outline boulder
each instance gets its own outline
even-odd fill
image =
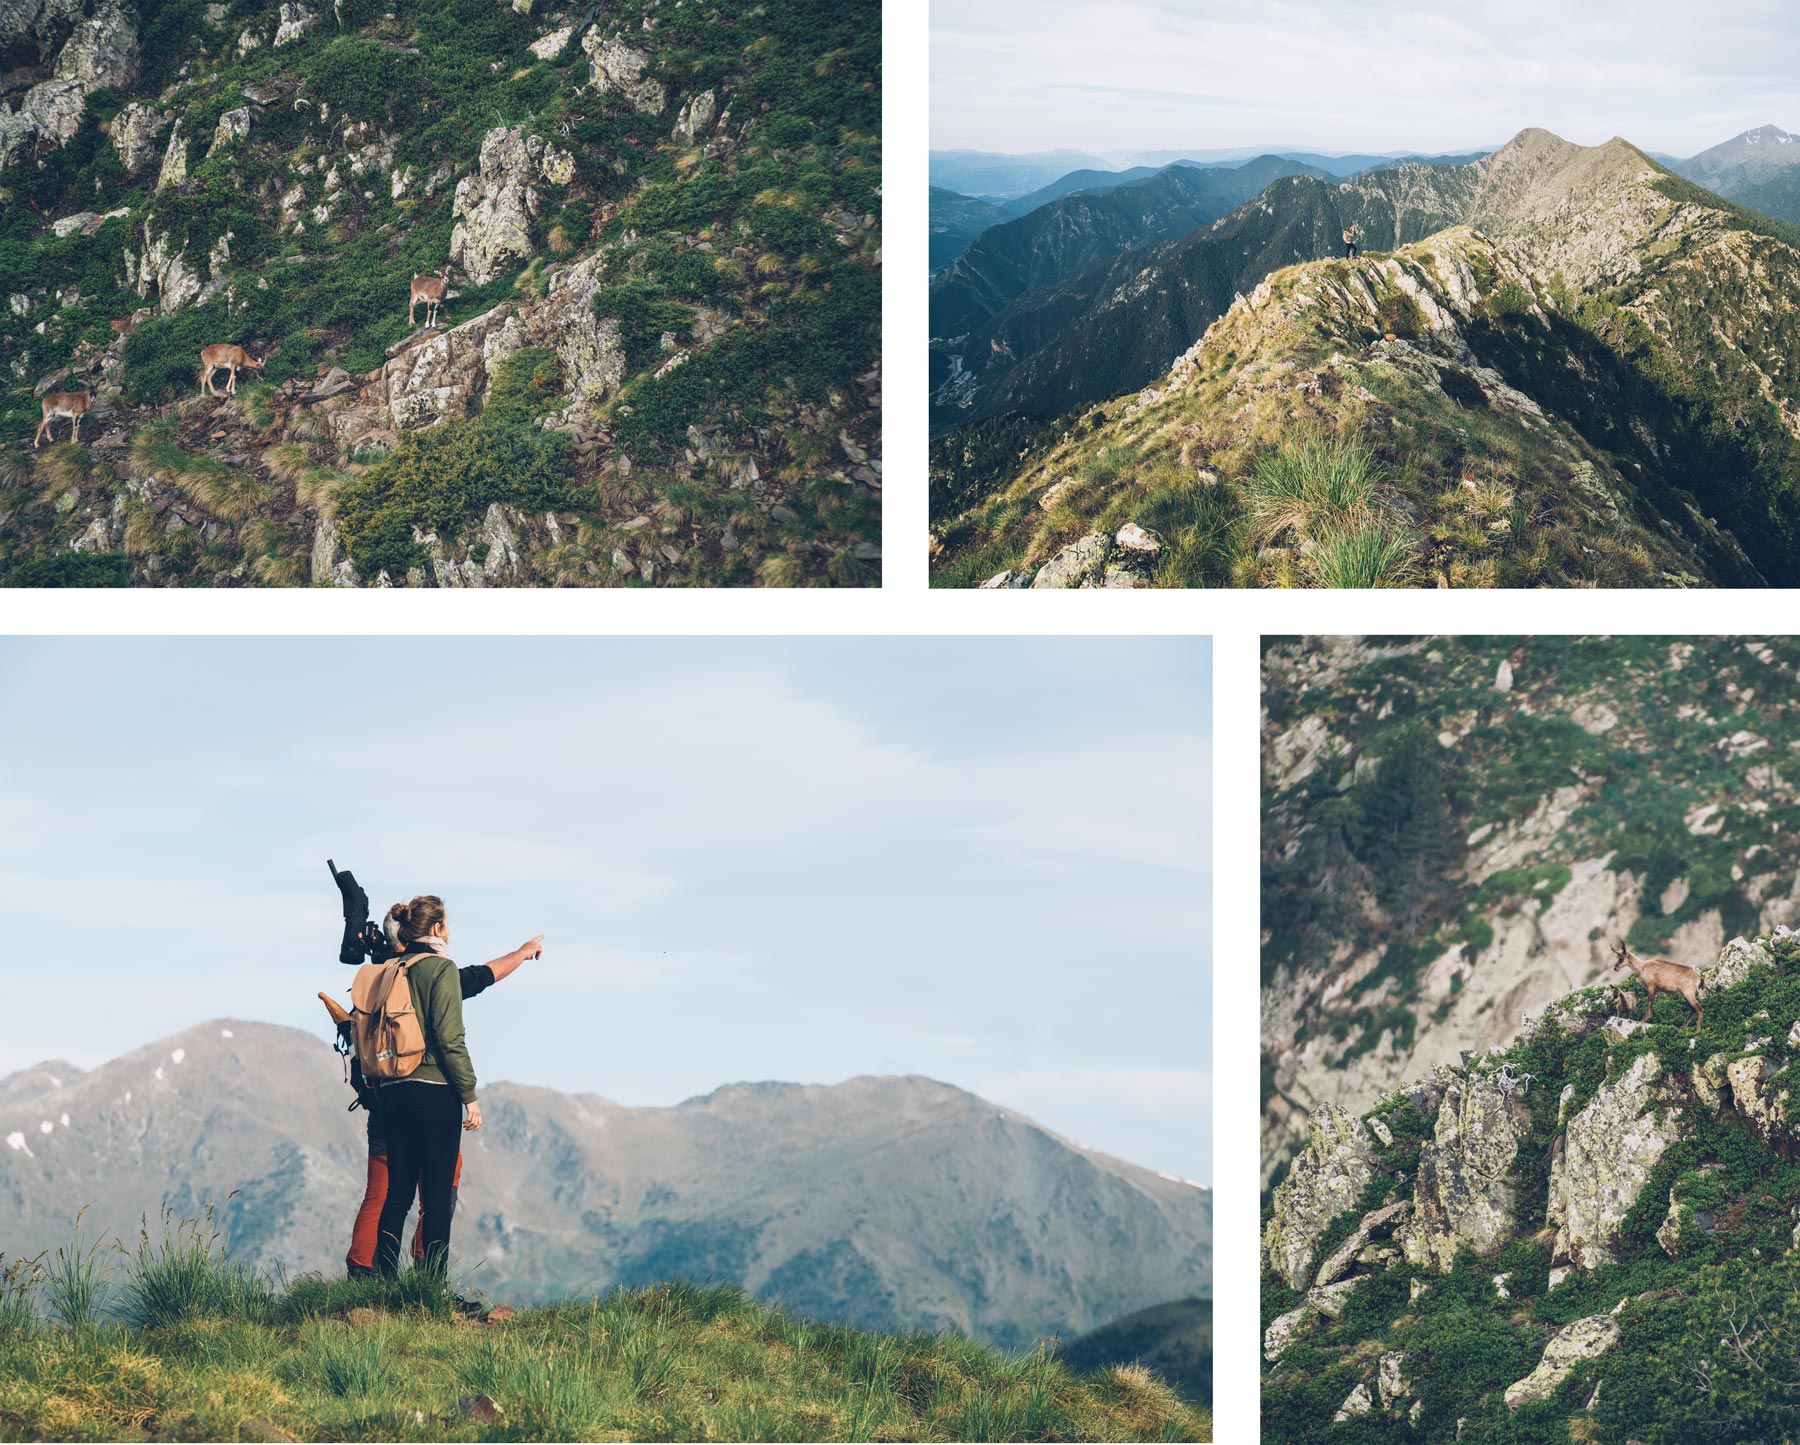
[[[1263,1350],[1265,1359],[1270,1362],[1277,1361],[1297,1336],[1301,1328],[1318,1314],[1309,1301],[1277,1317],[1266,1329],[1263,1336]]]
[[[1362,1282],[1363,1276],[1357,1276],[1327,1285],[1316,1286],[1307,1292],[1307,1301],[1319,1314],[1332,1319],[1340,1318],[1348,1304],[1348,1298]]]
[[[1549,1399],[1577,1364],[1605,1352],[1618,1343],[1621,1332],[1617,1320],[1609,1315],[1599,1315],[1575,1321],[1556,1332],[1547,1343],[1540,1362],[1529,1375],[1507,1387],[1503,1397],[1509,1409]]]
[[[1405,1354],[1399,1351],[1390,1351],[1382,1356],[1378,1364],[1377,1384],[1380,1402],[1384,1408],[1392,1408],[1401,1402],[1410,1392],[1410,1383],[1404,1374]]]
[[[601,93],[616,92],[641,114],[661,114],[666,107],[666,92],[662,82],[643,77],[642,73],[650,60],[646,53],[631,46],[616,34],[602,38],[595,29],[590,29],[582,41],[583,50],[590,56],[590,86]]]
[[[536,250],[532,232],[542,204],[535,183],[566,184],[574,175],[573,157],[537,136],[525,134],[522,128],[494,127],[484,136],[476,172],[457,183],[452,214],[459,219],[450,239],[449,260],[463,269],[475,284],[487,284],[512,265],[530,258]]]
[[[1638,1056],[1620,1078],[1600,1088],[1588,1105],[1565,1123],[1560,1156],[1551,1163],[1547,1221],[1557,1229],[1553,1259],[1588,1270],[1615,1260],[1618,1228],[1639,1195],[1652,1170],[1679,1133],[1682,1119],[1677,1098],[1665,1087],[1656,1055]]]
[[[1339,1423],[1354,1417],[1370,1413],[1374,1407],[1370,1390],[1367,1382],[1360,1382],[1350,1392],[1334,1416],[1334,1423]]]
[[[191,303],[205,299],[206,288],[187,263],[183,248],[175,244],[168,233],[156,234],[146,221],[141,252],[136,256],[126,252],[126,270],[128,278],[140,297],[148,298],[154,289],[159,311],[164,315],[173,315]]]
[[[250,130],[251,112],[247,106],[232,109],[222,115],[215,129],[214,138],[208,152],[209,156],[228,146],[247,138]]]
[[[574,25],[567,25],[551,31],[532,43],[528,48],[533,55],[542,60],[551,61],[559,57],[567,47],[574,31]]]
[[[111,124],[111,138],[121,163],[129,174],[135,175],[157,151],[156,138],[168,119],[153,107],[139,102],[132,102],[124,107]]]
[[[277,48],[298,42],[317,25],[317,15],[300,3],[287,3],[279,5],[277,26],[271,46]]]
[[[1034,589],[1054,589],[1096,585],[1103,575],[1105,564],[1112,550],[1112,539],[1107,533],[1096,532],[1088,534],[1065,548],[1038,570],[1032,584]]]
[[[187,175],[187,149],[186,142],[181,133],[181,121],[177,120],[173,126],[156,187],[159,191],[171,185],[179,185],[185,182]]]
[[[1296,1158],[1286,1179],[1276,1188],[1261,1245],[1266,1266],[1284,1278],[1294,1289],[1304,1289],[1313,1283],[1318,1241],[1333,1220],[1359,1200],[1376,1173],[1373,1142],[1360,1119],[1338,1106],[1327,1103],[1312,1117],[1307,1148]]]
[[[1733,1108],[1755,1135],[1765,1143],[1774,1146],[1786,1146],[1790,1136],[1787,1114],[1788,1092],[1777,1089],[1773,1081],[1776,1071],[1771,1069],[1761,1055],[1751,1055],[1729,1062],[1726,1072]]]
[[[710,128],[716,116],[717,110],[714,92],[709,89],[692,96],[682,107],[672,132],[672,138],[675,142],[690,146],[696,145]]]
[[[1153,533],[1134,522],[1127,522],[1118,531],[1115,537],[1115,543],[1121,550],[1147,559],[1153,558],[1160,552],[1161,542]]]
[[[1514,1197],[1509,1175],[1520,1143],[1530,1134],[1531,1116],[1519,1086],[1499,1071],[1451,1076],[1439,1105],[1432,1139],[1422,1147],[1416,1174],[1412,1218],[1400,1238],[1407,1259],[1448,1273],[1462,1244],[1469,1243],[1479,1255],[1491,1254],[1510,1240],[1514,1225]]]
[[[1774,958],[1761,944],[1738,937],[1731,940],[1713,963],[1702,968],[1700,991],[1702,997],[1718,993],[1743,981],[1755,970],[1774,967]]]
[[[312,584],[342,587],[354,587],[358,585],[358,579],[335,521],[327,516],[318,522],[310,557],[310,573]]]

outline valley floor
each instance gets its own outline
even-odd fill
[[[273,1298],[257,1294],[141,1328],[0,1324],[0,1439],[364,1440],[1211,1440],[1210,1416],[1191,1408],[1142,1368],[1114,1366],[1079,1375],[1042,1351],[1009,1356],[962,1337],[883,1334],[819,1324],[756,1305],[734,1287],[673,1284],[527,1311],[498,1324],[458,1319],[443,1296],[411,1286],[303,1278]]]

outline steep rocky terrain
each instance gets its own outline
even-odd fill
[[[1773,125],[1756,128],[1686,160],[1676,162],[1670,167],[1678,174],[1730,200],[1790,224],[1800,225],[1800,138]]]
[[[1591,987],[1555,999],[1494,1048],[1414,1074],[1371,1106],[1323,1108],[1312,1120],[1306,1148],[1264,1212],[1264,1440],[1477,1442],[1779,1440],[1791,1435],[1793,1403],[1787,1380],[1800,1319],[1800,1185],[1792,1100],[1800,1074],[1800,935],[1781,927],[1762,941],[1734,940],[1699,967],[1706,1020],[1697,1035],[1685,1004],[1665,996],[1646,1021],[1639,986]]]
[[[1800,643],[1784,638],[1344,638],[1272,641],[1265,648],[1263,674],[1263,1140],[1265,1189],[1278,1178],[1323,1109],[1364,1110],[1402,1081],[1511,1039],[1521,1024],[1567,992],[1610,978],[1614,940],[1697,966],[1714,958],[1728,937],[1800,921],[1800,794],[1790,776],[1800,730],[1785,702],[1800,671]]]
[[[1587,149],[1532,131],[1470,167],[1409,166],[1336,184],[1300,177],[1275,181],[1255,202],[1192,236],[1121,256],[1014,302],[980,352],[1003,370],[966,371],[955,399],[977,417],[933,445],[935,580],[973,586],[1003,571],[1034,572],[1078,540],[1133,520],[1165,544],[1150,580],[1166,585],[1290,585],[1331,580],[1329,536],[1258,524],[1253,476],[1266,456],[1320,434],[1367,454],[1371,494],[1364,512],[1393,546],[1378,581],[1474,585],[1786,584],[1800,572],[1800,379],[1791,360],[1800,341],[1800,236],[1694,188],[1621,141]],[[1025,313],[1067,306],[1079,317],[1032,351]],[[1328,254],[1343,223],[1361,224],[1371,254],[1352,260],[1289,261]],[[1155,380],[1138,394],[1087,404],[1134,375]]]
[[[873,5],[664,5],[638,0],[601,11],[456,0],[447,5],[267,4],[260,0],[23,0],[0,13],[12,109],[0,117],[0,435],[0,579],[14,583],[867,584],[879,581],[880,24]],[[198,351],[212,343],[240,344],[264,364],[228,403],[199,393]],[[46,391],[94,391],[80,446],[30,447]],[[407,309],[413,275],[444,273],[451,293],[437,322]]]
[[[1210,1292],[1211,1192],[1080,1148],[1018,1115],[946,1085],[914,1077],[855,1079],[839,1085],[733,1084],[672,1108],[624,1108],[601,1098],[503,1083],[483,1086],[485,1128],[468,1139],[454,1248],[468,1282],[501,1299],[540,1300],[674,1278],[729,1280],[811,1316],[873,1327],[959,1328],[1012,1349],[1058,1333],[1064,1340],[1173,1295]],[[217,1204],[231,1246],[257,1264],[338,1274],[364,1176],[363,1115],[348,1113],[339,1059],[309,1033],[222,1019],[159,1042],[22,1100],[0,1085],[0,1244],[11,1257],[66,1241],[74,1210],[89,1203],[88,1229],[130,1232],[166,1204],[181,1218]]]

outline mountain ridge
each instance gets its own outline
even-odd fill
[[[1015,1112],[924,1076],[861,1077],[836,1085],[731,1084],[673,1106],[646,1109],[504,1081],[483,1086],[485,1129],[465,1139],[466,1168],[455,1244],[475,1283],[498,1296],[525,1301],[686,1275],[727,1279],[807,1313],[851,1323],[964,1328],[1011,1347],[1060,1328],[1071,1336],[1170,1297],[1179,1279],[1210,1288],[1210,1192],[1072,1144]],[[187,1217],[216,1204],[229,1244],[254,1262],[335,1273],[362,1183],[362,1121],[345,1115],[341,1062],[309,1032],[221,1018],[132,1051],[43,1096],[0,1105],[0,1191],[17,1219],[8,1253],[61,1242],[77,1204],[90,1201],[89,1227],[123,1231],[166,1204]],[[283,1078],[278,1100],[256,1080]]]

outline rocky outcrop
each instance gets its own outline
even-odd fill
[[[184,183],[187,175],[187,144],[181,132],[181,122],[177,120],[172,129],[157,183],[157,190]]]
[[[250,132],[251,120],[251,110],[248,106],[231,109],[222,115],[215,129],[213,140],[208,152],[209,156],[247,138]]]
[[[304,5],[297,3],[288,3],[283,2],[279,7],[277,27],[272,42],[273,47],[277,48],[296,43],[303,39],[317,24],[317,16]]]
[[[154,299],[162,315],[172,315],[193,303],[210,299],[207,287],[187,264],[184,249],[167,233],[154,232],[153,218],[145,223],[141,250],[135,255],[128,250],[125,257],[127,279],[141,297]]]
[[[1549,1399],[1577,1364],[1603,1353],[1617,1345],[1621,1333],[1618,1321],[1607,1314],[1575,1321],[1556,1332],[1547,1343],[1540,1362],[1529,1375],[1507,1387],[1503,1398],[1509,1409]]]
[[[567,47],[574,33],[574,25],[568,25],[552,30],[532,43],[528,48],[533,55],[542,60],[551,61],[559,57]]]
[[[590,29],[582,41],[583,50],[590,56],[590,84],[597,93],[619,93],[638,113],[655,115],[664,112],[667,103],[666,90],[661,82],[642,74],[650,60],[646,53],[633,47],[616,34],[601,37],[596,29]]]
[[[11,32],[16,40],[35,39],[41,52],[62,35],[50,77],[30,87],[16,112],[0,111],[0,167],[24,163],[43,146],[61,147],[79,130],[89,94],[100,89],[129,90],[138,80],[141,46],[134,15],[114,0],[83,19],[60,4],[15,6],[0,22],[0,32]]]
[[[132,102],[124,107],[111,123],[111,138],[121,163],[129,174],[136,175],[157,152],[156,138],[167,121],[166,117],[152,106],[138,102]]]
[[[710,88],[690,98],[682,108],[672,132],[672,139],[678,143],[691,146],[697,144],[711,127],[716,116],[716,103],[714,93]]]
[[[1509,1241],[1514,1229],[1514,1191],[1509,1178],[1519,1145],[1531,1132],[1531,1114],[1522,1096],[1529,1087],[1508,1072],[1493,1071],[1450,1077],[1441,1100],[1432,1138],[1421,1150],[1416,1176],[1412,1220],[1400,1236],[1407,1259],[1448,1272],[1465,1242],[1479,1255],[1490,1255]]]
[[[1601,1086],[1591,1101],[1565,1124],[1560,1155],[1551,1164],[1547,1220],[1557,1229],[1553,1259],[1588,1271],[1615,1259],[1619,1226],[1641,1192],[1652,1170],[1678,1135],[1681,1117],[1677,1099],[1663,1084],[1661,1066],[1655,1054],[1640,1054],[1619,1079]]]
[[[534,229],[541,207],[537,183],[567,184],[574,176],[573,155],[520,128],[495,127],[483,137],[477,172],[457,184],[452,213],[459,219],[451,237],[449,259],[479,285],[491,281],[512,265],[535,255]]]
[[[1753,971],[1772,966],[1773,961],[1768,951],[1762,944],[1738,937],[1731,940],[1713,962],[1701,969],[1700,993],[1703,997],[1720,992],[1748,978]]]
[[[1112,536],[1104,532],[1089,533],[1065,547],[1036,571],[1030,586],[1037,589],[1092,588],[1126,589],[1148,587],[1152,568],[1161,550],[1161,540],[1135,522],[1127,522]]]
[[[1307,1149],[1296,1159],[1289,1174],[1275,1192],[1262,1241],[1262,1253],[1267,1267],[1284,1278],[1293,1289],[1304,1289],[1313,1283],[1318,1242],[1333,1219],[1357,1202],[1377,1172],[1373,1141],[1362,1121],[1340,1107],[1328,1106],[1313,1117]]]

